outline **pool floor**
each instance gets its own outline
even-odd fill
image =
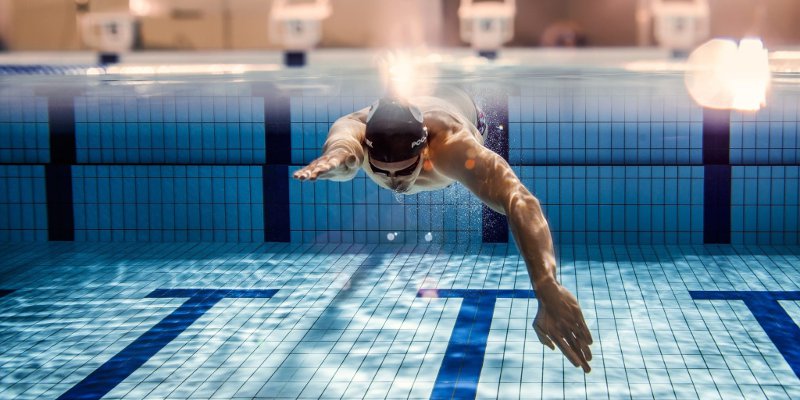
[[[513,245],[372,245],[233,244],[53,243],[1,244],[0,253],[0,398],[224,399],[279,398],[511,398],[800,399],[800,247],[737,246],[558,246],[560,281],[577,296],[594,338],[592,372],[585,376],[560,354],[540,345],[530,325],[537,308],[524,265]]]

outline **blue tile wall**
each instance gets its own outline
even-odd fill
[[[481,203],[463,186],[455,184],[443,190],[412,195],[401,196],[401,204],[390,190],[379,188],[361,170],[354,179],[348,182],[334,182],[326,181],[308,182],[290,181],[291,239],[297,242],[425,243],[427,233],[431,243],[481,243]],[[292,167],[290,174],[299,168]],[[395,234],[394,239],[390,240],[391,234]]]
[[[0,163],[20,163],[33,164],[49,162],[49,141],[48,105],[46,97],[36,96],[32,90],[10,89],[1,89],[0,94]]]
[[[74,166],[73,181],[76,241],[223,241],[240,242],[263,241],[264,229],[262,176],[261,167],[247,166]]]
[[[291,122],[291,139],[292,149],[291,160],[293,164],[307,164],[319,156],[331,125],[340,117],[371,105],[378,96],[370,95],[316,96],[295,96],[290,98]]]
[[[513,168],[524,184],[541,202],[556,244],[581,243],[622,244],[701,244],[703,240],[703,167],[685,166],[522,166]]]
[[[640,90],[604,88],[565,89],[544,87],[521,90],[520,96],[509,96],[509,163],[526,165],[603,164],[629,165],[636,164],[702,164],[702,109],[680,92],[662,92],[645,89]]]
[[[43,166],[9,165],[0,165],[0,242],[15,241],[42,241],[47,240],[47,205],[45,185],[45,171]]]
[[[76,240],[223,241],[262,241],[264,237],[263,183],[261,165],[266,163],[265,103],[247,84],[213,85],[164,89],[158,86],[89,88],[74,100],[77,163],[109,165],[73,165]],[[585,84],[521,85],[508,100],[509,161],[526,185],[541,200],[557,244],[580,243],[658,244],[702,243],[703,209],[702,110],[672,83],[642,85],[596,86]],[[325,242],[418,243],[430,232],[433,243],[473,243],[481,241],[481,203],[459,184],[442,191],[403,197],[403,204],[360,173],[352,182],[301,183],[290,179],[290,239],[299,242]],[[798,244],[798,187],[800,94],[785,90],[772,93],[765,108],[755,113],[731,112],[730,162],[733,166],[731,228],[734,244]],[[0,240],[47,240],[47,213],[43,166],[50,161],[48,100],[25,88],[1,88],[0,93],[0,165],[0,197]],[[371,82],[357,88],[307,89],[289,92],[290,173],[318,157],[331,125],[340,116],[369,106],[381,94]]]
[[[81,163],[172,164],[252,164],[265,163],[264,98],[234,93],[215,96],[209,95],[162,96],[145,97],[122,93],[116,96],[83,96],[75,98],[76,146],[77,160]]]
[[[732,165],[772,164],[787,165],[795,165],[800,163],[800,141],[798,141],[798,117],[800,113],[800,96],[793,94],[775,94],[768,102],[766,107],[756,112],[731,112],[731,128],[730,161]]]
[[[800,192],[797,188],[800,184],[800,167],[796,166],[732,166],[731,235],[732,243],[787,245],[796,245],[800,243],[800,221],[797,214],[800,209]]]

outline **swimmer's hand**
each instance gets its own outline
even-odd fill
[[[349,174],[358,167],[358,158],[347,150],[339,148],[330,150],[315,160],[305,167],[297,171],[293,175],[294,178],[302,181],[308,180],[313,181],[319,179],[335,179]]]
[[[556,283],[547,287],[537,288],[537,296],[539,303],[537,314],[533,323],[533,327],[536,332],[541,343],[554,350],[554,343],[575,367],[582,367],[585,373],[592,371],[588,363],[593,358],[589,346],[594,342],[587,327],[581,310],[575,297],[566,288]]]

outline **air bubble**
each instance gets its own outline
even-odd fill
[[[427,232],[424,237],[427,242],[428,242],[432,241],[433,237],[432,233],[431,232]]]

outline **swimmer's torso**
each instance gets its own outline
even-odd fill
[[[484,140],[476,128],[477,113],[474,103],[467,97],[460,97],[455,96],[445,99],[438,97],[416,97],[411,102],[423,112],[425,124],[428,128],[428,141],[439,140],[442,135],[448,135],[465,134],[465,129],[482,145]],[[413,185],[403,194],[413,194],[421,192],[442,189],[452,184],[454,180],[439,173],[435,170],[436,154],[432,153],[431,148],[427,147],[422,154],[423,168]],[[366,156],[361,167],[369,178],[381,187],[391,190],[387,183],[388,179],[385,175],[373,173]],[[447,129],[434,128],[440,124],[430,123],[435,120],[442,122]]]

